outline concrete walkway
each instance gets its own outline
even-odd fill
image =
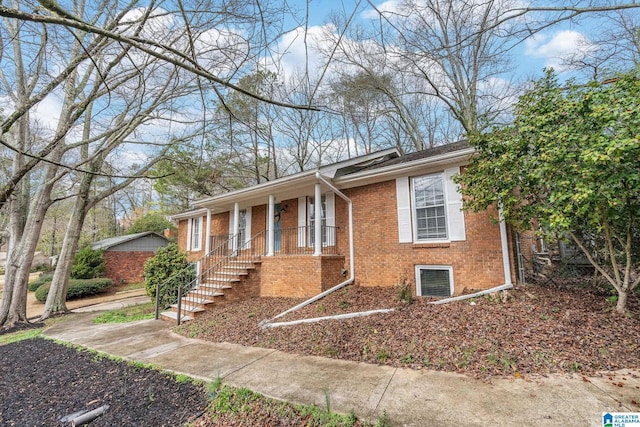
[[[295,355],[269,349],[247,347],[226,343],[212,343],[183,337],[172,332],[168,322],[151,320],[122,324],[93,324],[91,320],[97,313],[83,313],[70,320],[56,324],[45,330],[44,334],[49,337],[70,342],[131,360],[154,364],[165,369],[207,380],[222,379],[225,384],[247,388],[273,398],[324,407],[327,395],[333,411],[347,413],[352,410],[360,417],[374,421],[385,411],[393,425],[418,426],[431,425],[458,426],[602,426],[602,412],[639,412],[640,407],[631,400],[640,401],[640,372],[627,370],[588,379],[577,375],[557,375],[545,378],[527,379],[497,379],[490,384],[453,373],[388,367],[319,357]],[[106,307],[92,306],[94,310]]]

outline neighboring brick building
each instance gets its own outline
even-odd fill
[[[154,232],[143,232],[134,234],[120,236],[106,239],[93,243],[92,248],[96,250],[100,249],[104,250],[103,256],[106,266],[104,276],[112,279],[115,286],[127,283],[136,283],[144,281],[143,274],[144,262],[149,258],[155,256],[156,251],[160,248],[168,245],[168,240],[164,237]]]
[[[217,274],[215,264],[206,260],[238,257],[258,261],[252,268],[255,295],[309,297],[351,278],[360,286],[395,286],[402,278],[414,283],[414,295],[445,297],[460,294],[465,290],[481,290],[511,283],[515,278],[510,232],[505,225],[495,222],[496,210],[479,213],[462,211],[462,196],[452,178],[464,169],[475,150],[463,141],[402,156],[394,149],[385,150],[243,189],[197,201],[195,210],[172,217],[178,222],[178,242],[181,249],[187,251],[191,260],[200,262],[202,276]],[[320,207],[313,202],[322,199]]]

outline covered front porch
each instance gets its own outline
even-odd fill
[[[178,310],[188,312],[190,316],[203,311],[214,304],[255,297],[285,297],[306,298],[314,296],[337,285],[352,280],[353,241],[352,226],[352,209],[350,200],[318,173],[302,173],[292,178],[276,181],[218,196],[198,202],[199,209],[175,216],[179,223],[179,243],[186,251],[195,268],[194,277],[181,293]]]

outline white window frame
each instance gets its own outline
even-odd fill
[[[234,212],[232,209],[229,214],[229,250],[239,249],[233,247],[234,242],[241,248],[248,249],[251,245],[252,233],[251,229],[252,221],[252,207],[250,206],[239,210],[239,223],[244,217],[245,227],[242,229],[238,223],[238,230],[239,238],[234,241],[230,240],[234,232]]]
[[[335,195],[332,191],[322,194],[322,201],[323,209],[321,209],[323,217],[321,218],[322,234],[322,247],[331,247],[336,246],[336,240],[335,201]],[[305,198],[304,209],[299,211],[299,226],[304,214],[304,220],[308,226],[306,236],[302,237],[299,234],[299,246],[304,246],[305,239],[309,247],[314,247],[315,231],[311,218],[315,213],[315,208],[310,201],[314,199],[313,195]],[[302,210],[305,212],[301,214]]]
[[[396,179],[396,194],[398,229],[398,239],[399,243],[447,243],[466,240],[466,233],[465,214],[462,209],[463,205],[462,195],[458,185],[453,181],[455,176],[460,173],[460,168],[456,166],[437,172],[442,175],[444,184],[446,208],[445,212],[447,228],[447,240],[426,240],[422,239],[418,240],[416,235],[415,204],[415,195],[413,181],[414,179],[430,175],[423,175],[415,178],[403,176]]]
[[[418,296],[423,296],[422,291],[420,271],[423,270],[443,270],[448,271],[449,277],[449,286],[450,284],[449,296],[453,296],[455,287],[454,283],[453,268],[451,265],[415,265],[415,272],[416,294]]]
[[[411,200],[412,230],[415,242],[450,242],[449,217],[449,213],[447,208],[448,204],[444,173],[437,173],[433,174],[412,177],[410,191]],[[444,212],[445,230],[446,235],[444,237],[422,238],[418,238],[418,218],[417,209],[427,209],[441,206]],[[439,179],[442,189],[443,201],[441,205],[418,208],[416,201],[416,181],[422,179],[432,179],[434,178]]]
[[[187,246],[190,251],[197,251],[201,250],[202,246],[202,234],[203,222],[201,217],[193,217],[195,218],[190,218],[189,223],[188,237],[189,241]]]

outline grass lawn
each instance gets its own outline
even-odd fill
[[[125,323],[134,321],[150,319],[154,318],[155,312],[155,307],[153,302],[149,302],[144,304],[126,307],[119,309],[105,312],[93,319],[93,323]]]

